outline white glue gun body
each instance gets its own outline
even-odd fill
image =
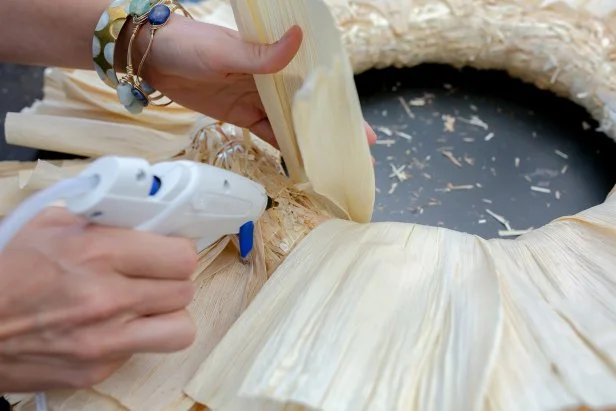
[[[235,173],[209,165],[183,160],[163,162],[151,166],[145,159],[109,156],[98,159],[79,176],[96,178],[98,182],[95,189],[85,194],[67,199],[67,207],[72,213],[83,216],[95,224],[127,228],[195,239],[199,252],[226,235],[239,234],[241,258],[245,258],[253,248],[254,224],[271,204],[263,186]]]

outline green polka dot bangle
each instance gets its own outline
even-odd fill
[[[114,54],[116,41],[126,21],[130,14],[131,0],[113,0],[101,16],[96,26],[93,38],[92,51],[94,67],[101,80],[111,88],[116,89],[118,85],[119,81],[114,68]]]

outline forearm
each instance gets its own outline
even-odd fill
[[[0,29],[0,62],[4,62],[33,65],[63,67],[81,69],[92,69],[92,39],[95,27],[104,10],[109,4],[111,0],[0,0],[0,16],[4,16]]]

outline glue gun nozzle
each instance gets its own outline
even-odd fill
[[[268,196],[267,204],[266,209],[267,210],[271,209],[272,208],[277,205],[277,201],[276,203],[272,198]]]

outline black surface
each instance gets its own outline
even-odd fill
[[[382,140],[396,140],[392,146],[379,145],[372,150],[377,162],[377,202],[374,221],[403,221],[437,225],[481,235],[488,238],[495,237],[504,227],[487,213],[486,208],[509,220],[513,229],[537,228],[560,216],[575,213],[604,201],[607,194],[616,182],[616,144],[604,134],[593,131],[597,126],[582,108],[571,102],[511,78],[504,73],[466,69],[460,71],[449,67],[425,65],[413,69],[372,71],[358,77],[356,81],[365,116]],[[466,118],[476,115],[489,126],[488,130],[456,120],[454,132],[445,132],[442,115]],[[425,97],[426,93],[434,95],[422,107],[410,107],[416,118],[410,119],[398,98],[408,100]],[[407,166],[405,171],[413,177],[401,182],[392,177],[391,163],[396,167]],[[384,125],[386,133],[398,129],[412,136],[412,141],[378,131]],[[440,152],[445,147],[463,166],[458,167]],[[472,189],[442,191],[450,183],[455,186],[474,185]],[[531,191],[531,185],[551,189],[551,194]],[[396,180],[398,185],[393,195],[387,193]],[[555,149],[569,156],[567,160],[556,154]],[[490,141],[484,141],[489,132],[495,135]],[[464,160],[464,156],[474,161],[472,166]],[[519,157],[519,167],[515,166],[515,157]]]
[[[494,238],[503,226],[486,213],[486,208],[507,218],[513,228],[522,229],[540,226],[555,218],[580,211],[602,202],[616,180],[616,145],[604,135],[593,131],[596,126],[583,109],[570,102],[510,78],[505,73],[455,69],[442,66],[425,65],[411,69],[390,69],[367,72],[356,79],[366,119],[376,128],[381,140],[396,140],[390,147],[380,144],[372,149],[377,161],[376,169],[378,190],[374,221],[403,221],[442,226]],[[0,118],[3,122],[6,111],[17,111],[41,97],[42,69],[0,64]],[[25,160],[66,156],[4,145],[3,128],[0,143],[0,159],[18,159]],[[466,124],[457,119],[454,132],[444,132],[443,115],[467,118],[476,115],[489,126],[489,130]],[[393,195],[387,194],[396,178],[390,178],[392,164],[397,167],[408,166],[405,170],[412,177],[399,183]],[[408,117],[398,98],[402,97],[406,101],[424,96],[431,93],[424,106],[413,106],[414,120]],[[449,182],[455,186],[481,183],[470,190],[443,191]],[[439,152],[446,147],[462,164],[461,169]],[[412,141],[379,131],[381,126],[387,132],[397,130],[412,136]],[[552,191],[549,195],[531,191],[530,185],[549,187]],[[555,150],[568,154],[568,160],[556,155]],[[489,142],[483,139],[491,132],[495,135]],[[585,120],[592,128],[586,131],[582,125]],[[465,156],[475,161],[473,166],[464,160]],[[519,167],[515,167],[515,157],[520,159]],[[561,194],[560,200],[555,198],[556,190]],[[566,174],[560,172],[567,165]],[[464,142],[473,137],[475,142]]]
[[[0,65],[0,137],[0,150],[1,160],[31,160],[36,158],[36,150],[8,145],[5,140],[4,135],[4,128],[5,114],[8,112],[18,112],[23,108],[32,104],[34,100],[42,97],[42,86],[43,82],[42,71],[40,68],[6,64]]]
[[[17,160],[28,161],[40,158],[50,159],[59,158],[72,158],[72,156],[62,153],[55,153],[44,151],[35,150],[30,148],[20,147],[7,144],[4,135],[4,128],[5,114],[8,112],[18,112],[25,107],[31,106],[34,101],[43,97],[42,86],[43,88],[43,69],[38,67],[31,67],[18,65],[4,64],[0,64],[0,160]]]
[[[11,405],[7,400],[2,397],[0,397],[0,411],[11,411]]]

